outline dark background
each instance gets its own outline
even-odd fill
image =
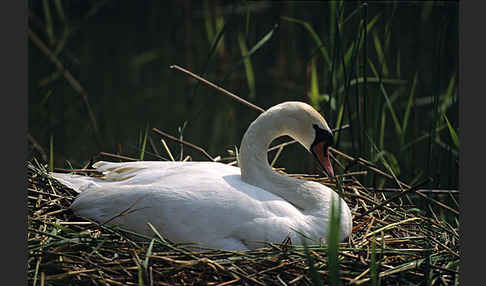
[[[435,179],[428,187],[458,188],[458,151],[440,114],[442,105],[454,130],[459,133],[458,96],[456,90],[458,79],[458,6],[456,2],[368,2],[366,8],[361,1],[343,4],[324,2],[169,1],[29,1],[29,28],[47,47],[81,85],[88,99],[89,107],[70,82],[58,72],[58,68],[30,37],[28,44],[28,110],[29,156],[45,162],[49,160],[51,141],[55,168],[81,167],[92,159],[110,159],[99,155],[100,151],[120,154],[138,158],[145,129],[155,127],[175,136],[183,135],[184,139],[205,148],[211,155],[227,156],[226,150],[239,146],[241,138],[248,125],[259,113],[224,96],[177,71],[168,68],[173,64],[180,65],[265,109],[280,102],[291,100],[310,101],[311,64],[315,63],[320,93],[328,95],[345,106],[342,123],[352,125],[343,131],[336,148],[352,156],[366,158],[386,170],[381,158],[385,159],[398,176],[408,182],[418,182],[428,177]],[[363,76],[363,68],[367,77],[376,77],[373,68],[380,75],[376,78],[400,80],[404,83],[384,85],[398,120],[403,121],[415,77],[417,77],[407,130],[403,142],[399,140],[390,110],[379,84],[372,83],[348,86],[350,79]],[[314,172],[312,158],[300,145],[286,147],[276,165],[292,172]],[[248,72],[241,63],[242,51],[238,37],[242,37],[249,51],[273,29],[273,33],[250,58],[255,84],[252,89],[248,82]],[[359,34],[359,23],[370,21],[377,18],[356,56],[345,62],[344,56]],[[339,110],[324,99],[316,105],[332,127],[336,126]],[[303,25],[282,19],[287,16],[305,22],[312,27],[329,54],[331,64],[323,58],[315,40]],[[160,135],[148,132],[163,157],[168,158],[160,142]],[[184,148],[184,154],[190,154],[194,160],[206,160],[197,152]],[[144,160],[159,160],[148,145]],[[180,145],[169,143],[171,150],[179,159]],[[220,30],[223,36],[216,49],[211,50]],[[97,132],[88,114],[93,113],[97,126]],[[337,75],[343,62],[346,75]],[[379,137],[383,123],[384,137]],[[343,170],[335,166],[335,171],[340,174]],[[346,87],[345,92],[338,92],[340,87]],[[446,103],[448,87],[451,95]]]

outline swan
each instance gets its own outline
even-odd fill
[[[92,177],[62,173],[50,173],[53,178],[79,193],[71,205],[75,215],[111,225],[120,225],[132,231],[152,237],[155,232],[147,225],[148,221],[165,237],[174,242],[198,242],[200,246],[230,250],[249,250],[264,246],[264,242],[280,243],[288,236],[294,244],[299,244],[304,239],[326,242],[328,234],[331,202],[341,203],[340,224],[340,239],[345,239],[351,234],[352,218],[348,205],[336,192],[320,183],[296,179],[274,171],[268,163],[267,152],[270,143],[279,136],[287,135],[295,139],[316,157],[329,176],[333,176],[333,169],[329,160],[328,147],[332,142],[332,133],[324,118],[308,104],[301,102],[284,102],[268,109],[250,124],[242,139],[239,156],[239,168],[216,162],[184,162],[162,161],[112,162],[99,161],[92,165],[98,171],[102,173],[103,177]]]

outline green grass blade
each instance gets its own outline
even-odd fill
[[[50,137],[50,147],[49,164],[49,171],[52,172],[54,171],[54,137],[52,134]]]
[[[139,286],[143,286],[144,284],[143,274],[143,270],[142,265],[141,265],[136,257],[133,257],[133,261],[134,261],[137,267],[138,277],[138,284]]]
[[[388,77],[389,71],[388,73],[388,68],[386,62],[385,57],[381,43],[376,32],[373,32],[373,41],[378,58],[379,62],[382,66],[382,72],[384,77]]]
[[[59,17],[59,18],[64,25],[65,22],[65,17],[64,10],[62,6],[61,0],[55,0],[54,2],[57,13]]]
[[[290,229],[296,233],[301,236],[301,240],[304,240],[305,238],[305,242],[310,241],[315,244],[319,244],[319,241],[317,241],[313,239],[307,234],[306,235],[303,231],[290,227]]]
[[[442,114],[444,114],[452,103],[455,92],[455,77],[456,79],[455,73],[451,78],[449,82],[448,87],[445,94],[444,95],[442,103],[440,107],[440,110]]]
[[[139,67],[145,65],[154,61],[160,58],[160,53],[156,50],[149,50],[151,51],[146,51],[132,57],[130,64],[134,67]]]
[[[43,7],[45,19],[45,26],[47,35],[50,43],[52,43],[56,40],[55,39],[53,28],[53,23],[51,13],[49,6],[49,4],[47,0],[43,0]]]
[[[210,14],[209,0],[204,0],[203,4],[204,8],[203,10],[204,12],[204,22],[206,30],[208,41],[211,43],[214,37],[214,31],[212,23],[212,18]]]
[[[454,156],[454,157],[458,158],[459,156],[457,149],[454,148],[456,147],[451,146],[448,144],[442,141],[439,136],[436,136],[434,139],[435,143],[442,148],[447,152],[448,152]]]
[[[401,126],[399,123],[399,121],[394,109],[391,101],[385,88],[383,84],[380,84],[380,90],[381,90],[384,97],[385,97],[386,103],[392,117],[392,118],[395,128],[397,135],[401,136],[402,132]]]
[[[378,14],[375,16],[370,20],[368,22],[366,26],[366,33],[370,33],[370,32],[379,18],[380,18],[381,14]],[[359,47],[361,48],[362,45],[364,41],[364,35],[365,31],[361,29],[362,26],[364,22],[365,21],[361,20],[359,25],[358,28],[361,34],[360,37]]]
[[[248,57],[250,56],[259,49],[268,41],[271,39],[275,31],[278,27],[276,24],[269,32],[252,47],[248,53]]]
[[[443,114],[443,118],[445,119],[449,132],[450,136],[452,140],[452,141],[456,147],[457,148],[459,149],[460,145],[458,136],[456,132],[445,114]]]
[[[398,182],[398,180],[397,176],[400,172],[398,161],[395,156],[391,153],[385,150],[380,150],[372,140],[368,135],[368,139],[372,147],[377,154],[376,157],[377,162],[379,160],[391,174],[396,182]],[[391,163],[387,162],[387,157],[388,159]]]
[[[306,30],[307,30],[311,37],[314,42],[317,46],[319,48],[324,60],[330,69],[332,64],[329,57],[327,50],[317,34],[311,25],[307,22],[300,20],[284,16],[280,18],[284,20],[302,25]]]
[[[226,31],[226,27],[223,23],[223,26],[222,25],[221,29],[216,29],[218,32],[216,36],[212,42],[210,51],[208,54],[208,58],[207,63],[211,59],[213,55],[217,52],[218,48],[224,49],[224,34]]]
[[[342,25],[346,24],[350,19],[356,15],[360,15],[358,13],[363,7],[364,6],[360,5],[356,8],[346,16],[346,18],[342,21]]]
[[[52,89],[48,89],[50,90],[47,90],[46,94],[42,99],[40,103],[41,106],[45,106],[43,105],[47,104],[47,101],[52,94],[53,94],[53,90]]]
[[[343,76],[344,70],[345,67],[349,66],[349,64],[353,56],[356,56],[355,50],[356,42],[352,42],[350,46],[346,52],[345,51],[344,60],[344,64],[342,64],[340,65],[336,76],[339,78]],[[343,87],[344,89],[344,86]]]
[[[430,136],[429,132],[418,137],[405,145],[401,147],[400,151],[402,152],[414,145],[430,137]],[[439,126],[436,130],[437,134],[439,132],[446,127],[446,124]]]
[[[382,14],[377,14],[377,15],[373,17],[369,22],[368,20],[368,24],[366,26],[366,32],[369,33],[373,27],[374,25],[380,17],[381,15]]]
[[[380,150],[384,149],[384,137],[385,133],[386,121],[387,115],[386,117],[385,107],[383,107],[381,114],[380,128],[379,132],[379,138],[378,142]]]
[[[57,55],[62,51],[66,43],[70,33],[70,30],[66,22],[66,18],[62,4],[61,0],[55,0],[54,2],[58,17],[63,25],[63,33],[62,37],[58,42],[55,49],[54,54]]]
[[[228,72],[227,72],[222,81],[222,82],[226,81],[233,72],[238,69],[241,63],[245,63],[245,60],[249,59],[252,55],[256,52],[267,42],[271,39],[274,33],[278,26],[276,25],[261,39],[237,62],[233,65],[232,69]]]
[[[394,109],[392,103],[384,86],[383,82],[380,82],[380,89],[385,99],[386,105],[388,108],[392,117],[392,118],[396,132],[398,136],[401,136],[402,130],[401,126],[399,123],[399,121]],[[368,61],[372,70],[375,74],[376,75],[374,76],[379,78],[379,76],[371,61],[368,58]]]
[[[314,260],[311,254],[307,245],[307,242],[303,238],[302,243],[304,247],[304,253],[306,257],[307,264],[309,267],[312,285],[315,286],[322,286],[324,285],[320,275],[314,265]]]
[[[310,65],[311,72],[310,85],[310,89],[308,93],[308,96],[310,100],[311,105],[318,111],[320,110],[320,98],[318,81],[316,65],[315,64],[315,58],[314,56],[311,60]]]
[[[377,71],[375,66],[372,61],[368,58],[367,59],[368,65],[372,72],[375,76],[376,78],[380,78]]]
[[[42,259],[42,257],[39,257],[37,260],[36,264],[34,277],[33,286],[36,286],[38,274],[39,272],[39,266]]]
[[[159,232],[149,221],[147,224],[155,234],[157,237],[162,243],[166,244],[168,243],[167,241]]]
[[[344,101],[340,106],[339,108],[338,115],[337,117],[335,126],[342,126],[342,125],[341,121],[343,120],[344,108]],[[337,144],[338,140],[339,142],[339,137],[340,137],[342,132],[336,132],[334,136],[334,144]]]
[[[149,258],[150,255],[152,255],[152,251],[155,240],[155,238],[152,238],[149,245],[147,249],[146,256],[144,260],[143,267],[145,270],[146,271],[148,270]]]
[[[372,243],[370,259],[370,271],[371,285],[373,286],[377,286],[378,284],[378,272],[377,274],[378,269],[376,261],[376,240],[374,235],[372,238]]]
[[[373,162],[378,162],[376,161],[384,160],[388,166],[392,169],[394,173],[398,175],[400,172],[400,166],[397,159],[395,155],[385,150],[381,150],[383,151],[379,151],[376,155],[374,159],[373,157]]]
[[[389,79],[381,79],[377,77],[366,77],[367,84],[374,83],[380,83],[394,85],[403,85],[408,84],[406,80],[387,78]],[[349,81],[349,87],[351,87],[358,84],[363,84],[366,78],[362,77],[358,77],[360,78],[355,78]],[[341,94],[344,92],[344,86],[340,86],[337,92]]]
[[[418,75],[417,72],[414,77],[408,101],[403,120],[402,127],[401,146],[403,145],[405,139],[405,135],[408,124],[408,122],[412,106],[416,87]]]
[[[147,139],[149,130],[149,126],[147,123],[144,136],[141,148],[141,152],[139,158],[141,161],[142,159],[143,161],[146,148]]]
[[[241,57],[243,58],[235,64],[235,68],[241,64],[246,59],[250,57],[257,51],[267,42],[271,39],[274,33],[278,26],[276,25],[261,39],[247,52],[245,56]],[[227,74],[226,79],[228,76]]]
[[[223,37],[227,29],[228,25],[222,24],[222,28],[218,30],[219,24],[223,23],[223,20],[221,16],[216,19],[216,28],[213,28],[212,16],[210,13],[211,9],[209,9],[209,1],[205,0],[203,4],[204,6],[204,16],[205,26],[207,33],[208,42],[211,43],[211,46],[205,61],[203,65],[201,75],[204,76],[211,60],[214,55],[219,47],[224,48]],[[199,82],[193,90],[194,94],[200,83]],[[219,32],[214,37],[215,30]]]
[[[336,201],[331,199],[331,211],[329,223],[328,251],[328,265],[329,285],[340,285],[339,255],[340,229],[341,200],[340,198]],[[337,185],[337,191],[340,195],[342,192],[342,178],[338,177],[336,181]]]
[[[243,59],[249,91],[249,98],[253,100],[256,98],[255,83],[255,79],[252,64],[249,56],[248,55],[248,50],[243,36],[240,32],[238,35],[238,41],[241,52]]]

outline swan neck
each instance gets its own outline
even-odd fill
[[[266,176],[279,174],[272,170],[272,169],[268,163],[268,156],[267,151],[271,142],[276,138],[280,136],[275,130],[276,130],[269,120],[260,120],[261,116],[252,123],[244,134],[240,148],[239,159],[239,163],[241,170],[242,179],[251,184],[261,187],[262,182],[261,181],[261,177],[265,178]]]
[[[280,197],[286,200],[302,210],[308,210],[317,207],[320,201],[320,195],[315,193],[313,188],[308,189],[307,187],[311,182],[300,180],[283,175],[273,170],[269,164],[267,152],[270,144],[273,140],[281,136],[286,135],[296,138],[294,130],[287,128],[288,124],[273,114],[262,114],[248,128],[242,140],[239,156],[239,165],[241,169],[242,180],[249,184],[259,187]]]

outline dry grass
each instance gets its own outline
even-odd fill
[[[119,228],[111,228],[74,216],[68,209],[75,196],[74,192],[62,186],[48,177],[45,167],[36,163],[28,162],[28,280],[31,285],[169,285],[314,285],[311,268],[317,270],[323,282],[328,282],[327,245],[312,245],[305,249],[288,241],[281,244],[270,244],[265,248],[244,252],[204,249],[197,252],[167,241],[154,231],[154,238],[143,238]],[[449,285],[458,283],[460,258],[459,251],[459,229],[437,217],[433,209],[441,209],[452,216],[459,217],[452,208],[430,197],[436,194],[412,188],[394,178],[403,190],[391,194],[370,189],[361,185],[355,177],[373,174],[386,177],[390,175],[371,166],[361,159],[353,158],[334,150],[335,162],[340,165],[347,165],[340,160],[346,160],[349,165],[361,164],[364,171],[344,174],[344,196],[353,213],[353,236],[339,247],[340,270],[339,274],[342,284],[365,285],[373,284],[372,278],[376,276],[382,285],[412,284]],[[420,210],[411,201],[419,193],[427,198],[429,211]],[[335,186],[329,180],[308,175],[290,175],[304,179],[321,181],[325,185]],[[313,257],[310,261],[306,253]],[[308,264],[313,260],[313,268]]]

